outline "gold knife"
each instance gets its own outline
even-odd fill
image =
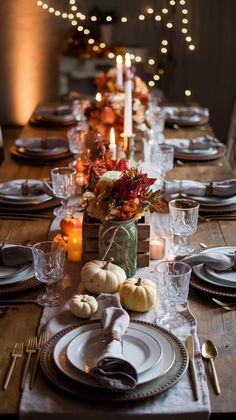
[[[199,390],[197,378],[197,374],[195,365],[194,360],[194,342],[192,334],[187,337],[187,341],[186,345],[189,357],[189,363],[190,371],[193,387],[194,392],[196,400],[200,399],[199,398]]]

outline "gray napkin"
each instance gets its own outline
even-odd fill
[[[27,196],[28,197],[33,197],[44,194],[45,193],[44,186],[41,182],[30,185],[27,180],[20,182],[16,182],[12,181],[6,182],[0,186],[0,195],[4,196],[21,197]]]
[[[123,391],[132,389],[136,387],[138,378],[137,372],[133,365],[122,355],[122,340],[129,324],[130,319],[128,313],[122,308],[118,299],[116,296],[112,296],[113,304],[116,305],[105,308],[102,314],[101,320],[103,327],[106,344],[105,350],[99,359],[95,368],[91,369],[90,373],[102,384],[106,387],[114,391]],[[98,299],[103,305],[107,299],[110,301],[112,295],[106,294],[101,294]]]
[[[170,181],[164,180],[164,192],[168,195],[176,193],[182,193],[191,195],[202,196],[229,197],[236,194],[236,179],[230,179],[223,181],[216,181],[208,183],[203,183],[191,180],[177,180],[175,179]]]
[[[32,253],[31,248],[15,246],[12,246],[8,247],[4,247],[3,250],[0,246],[0,265],[4,265],[7,266],[12,267],[32,261]]]
[[[217,147],[221,146],[224,147],[224,146],[218,139],[208,135],[204,136],[200,136],[192,139],[170,138],[166,139],[165,142],[167,144],[172,145],[180,152],[184,150],[182,149],[193,150],[206,150],[210,148],[211,147]]]
[[[30,151],[36,153],[40,153],[44,152],[48,154],[49,153],[54,151],[58,151],[66,149],[68,149],[68,142],[66,139],[57,137],[50,136],[48,137],[33,137],[25,139],[16,139],[15,142],[15,146],[19,148],[23,147],[26,151]]]
[[[207,253],[199,253],[195,255],[191,255],[183,258],[181,261],[186,263],[192,266],[200,264],[204,264],[217,271],[223,271],[227,270],[231,268],[235,268],[236,270],[236,253],[226,253],[224,254],[220,252],[217,252],[217,250],[213,250],[211,251],[207,251]]]

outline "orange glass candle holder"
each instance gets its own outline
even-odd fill
[[[79,262],[81,261],[82,253],[82,228],[78,228],[80,229],[72,229],[69,234],[68,237],[68,260],[74,262]]]
[[[160,260],[164,258],[165,257],[166,247],[166,242],[165,238],[161,237],[151,237],[150,240],[150,259],[153,260]]]

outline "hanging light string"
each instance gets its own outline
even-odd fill
[[[181,22],[181,26],[180,30],[183,35],[186,46],[190,52],[195,51],[195,46],[192,40],[189,28],[189,11],[187,5],[188,0],[166,0],[167,6],[158,11],[152,7],[146,6],[143,11],[132,17],[126,16],[120,17],[120,24],[126,24],[136,19],[140,24],[151,18],[158,24],[162,24],[166,30],[172,30],[176,24],[173,20],[173,7],[180,14]],[[102,40],[98,44],[91,35],[90,30],[86,23],[90,21],[99,23],[99,17],[95,15],[88,17],[79,10],[78,2],[75,0],[68,0],[69,12],[65,12],[50,6],[45,2],[41,0],[36,0],[36,5],[54,15],[63,19],[67,19],[72,26],[85,35],[88,45],[96,52],[107,49],[107,58],[114,59],[115,54],[107,48],[106,43]],[[155,85],[165,73],[164,69],[157,70],[157,61],[152,57],[148,57],[147,60],[148,65],[153,69],[153,74],[152,79],[148,83],[149,87],[154,87]],[[161,39],[159,52],[164,56],[168,54],[169,46],[168,37]],[[137,63],[143,62],[143,56],[131,54],[129,57]],[[106,20],[109,24],[113,20],[112,16],[107,15]],[[191,95],[191,91],[186,88],[185,93],[186,97]]]

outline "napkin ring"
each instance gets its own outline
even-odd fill
[[[111,332],[105,336],[106,345],[107,344],[109,344],[112,340],[116,340],[122,343],[122,335],[117,331],[113,331]]]
[[[205,195],[208,196],[214,195],[213,194],[213,182],[210,182],[209,185],[206,186],[206,191]]]

